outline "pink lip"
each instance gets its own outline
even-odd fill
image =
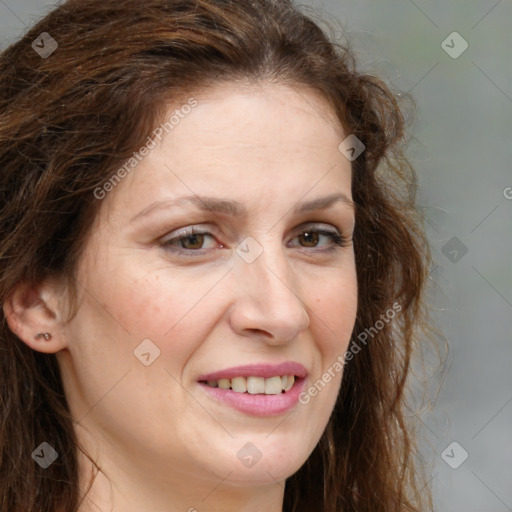
[[[213,398],[241,412],[255,416],[272,416],[282,414],[290,410],[297,404],[300,394],[304,388],[306,379],[302,378],[296,380],[291,389],[284,393],[276,395],[272,395],[241,393],[233,391],[229,389],[214,388],[202,383],[198,383],[200,387]]]
[[[262,364],[239,366],[200,376],[198,379],[200,387],[213,398],[241,412],[255,416],[271,416],[285,413],[295,406],[305,385],[307,372],[304,366],[298,363],[289,362],[276,365]],[[207,385],[205,381],[225,378],[229,379],[239,376],[245,377],[254,376],[267,378],[286,375],[293,375],[297,377],[291,389],[286,392],[275,395],[240,393],[228,389],[214,388]]]
[[[294,375],[297,377],[302,378],[306,377],[307,371],[305,367],[301,364],[290,361],[275,365],[265,364],[245,365],[222,370],[208,374],[202,375],[197,379],[198,381],[217,380],[223,378],[230,379],[236,377],[245,377],[254,376],[268,378],[275,376]]]

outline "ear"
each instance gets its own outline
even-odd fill
[[[4,315],[11,331],[28,346],[34,350],[45,353],[56,353],[67,346],[64,334],[63,326],[65,318],[66,304],[63,286],[55,281],[49,280],[39,284],[19,283],[3,304]],[[51,336],[48,340],[41,334],[47,333]]]

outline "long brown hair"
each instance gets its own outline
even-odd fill
[[[359,71],[348,43],[333,42],[326,30],[287,0],[70,0],[55,9],[0,55],[0,297],[3,303],[19,282],[37,283],[51,276],[72,276],[99,204],[94,193],[142,144],[163,119],[166,104],[221,81],[264,80],[314,89],[327,99],[347,132],[356,136],[366,148],[352,163],[356,224],[354,239],[358,284],[358,309],[351,350],[357,342],[357,335],[374,326],[398,302],[401,314],[375,331],[365,347],[346,364],[340,394],[324,434],[306,463],[286,481],[284,509],[293,512],[363,512],[418,511],[430,506],[430,494],[415,464],[416,444],[407,420],[405,387],[415,343],[423,337],[429,319],[424,299],[430,256],[422,221],[414,207],[416,188],[415,173],[403,153],[404,117],[400,101],[382,81]],[[78,484],[77,443],[55,356],[32,351],[10,331],[2,312],[0,343],[0,504],[1,512],[48,512],[77,510],[83,496]],[[46,440],[60,455],[46,471],[33,462],[32,451]],[[59,44],[52,54],[42,58],[31,44],[45,31]]]

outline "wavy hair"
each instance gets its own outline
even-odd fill
[[[366,149],[352,164],[352,190],[357,212],[354,239],[358,287],[358,305],[353,337],[376,324],[396,302],[401,305],[400,314],[372,336],[367,345],[345,366],[340,393],[324,433],[306,462],[286,483],[284,509],[293,512],[418,512],[432,506],[426,479],[415,462],[417,450],[414,432],[407,419],[407,382],[413,350],[429,329],[425,293],[431,258],[422,219],[415,206],[416,176],[404,153],[405,114],[400,99],[378,78],[359,71],[349,43],[336,41],[314,18],[288,0],[69,0],[52,11],[0,55],[0,297],[3,304],[19,282],[38,283],[53,276],[72,278],[99,205],[93,190],[104,185],[162,121],[166,105],[217,83],[233,81],[268,81],[320,91],[347,132],[356,135]],[[48,512],[77,510],[84,496],[79,487],[78,446],[55,355],[32,351],[12,333],[0,311],[0,512]],[[59,452],[59,459],[46,470],[37,467],[30,455],[43,438]],[[58,43],[58,48],[46,59],[37,54],[31,43],[44,31]]]

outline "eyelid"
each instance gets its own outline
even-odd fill
[[[207,224],[199,224],[191,226],[175,231],[173,231],[160,240],[164,243],[170,240],[174,240],[183,237],[199,234],[214,236],[217,230],[213,225]],[[293,232],[296,233],[301,233],[308,230],[306,228],[322,231],[327,231],[341,235],[343,234],[343,230],[338,229],[336,226],[314,221],[303,223],[296,227]]]
[[[294,229],[294,235],[292,239],[305,232],[312,231],[324,236],[330,237],[332,243],[327,246],[309,248],[298,245],[297,247],[305,252],[321,254],[327,254],[338,249],[342,249],[348,246],[352,243],[352,234],[343,231],[336,226],[322,222],[309,221],[301,224]],[[221,249],[225,246],[219,241],[220,247],[203,249],[187,249],[177,246],[173,246],[170,242],[178,242],[182,239],[195,235],[201,235],[216,238],[214,232],[217,229],[211,225],[203,225],[199,224],[184,228],[175,232],[174,231],[160,241],[160,245],[166,250],[178,256],[193,257],[199,257],[210,254],[214,250]]]
[[[199,224],[191,226],[174,230],[169,233],[160,239],[161,242],[164,242],[178,238],[189,236],[195,234],[211,234],[212,237],[214,231],[217,231],[215,227],[209,224]]]

